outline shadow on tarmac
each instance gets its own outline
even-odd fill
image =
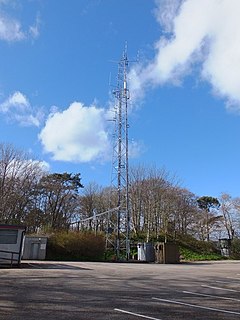
[[[12,265],[3,264],[1,265],[0,263],[0,269],[46,269],[65,270],[90,270],[92,269],[70,265],[63,263],[52,263],[50,264],[46,263],[40,264],[42,263],[30,262],[25,262],[20,265],[21,266],[16,265],[10,266]]]

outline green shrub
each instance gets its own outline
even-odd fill
[[[236,238],[232,240],[231,245],[231,258],[236,259],[240,259],[240,239],[238,238]]]
[[[181,260],[186,261],[196,261],[215,260],[221,260],[225,258],[220,255],[221,254],[215,253],[201,253],[190,249],[185,247],[180,247],[180,252]]]
[[[52,260],[59,260],[88,261],[97,261],[102,260],[104,256],[105,244],[104,236],[100,235],[96,235],[91,232],[59,232],[50,236],[48,240],[47,251],[47,259]]]
[[[193,251],[194,251],[200,254],[204,253],[205,254],[210,254],[215,253],[213,254],[218,254],[220,253],[219,250],[214,242],[210,241],[203,241],[195,239],[193,236],[189,235],[178,235],[177,239],[177,243],[181,246]]]
[[[178,235],[177,240],[178,245],[179,243],[180,251],[180,255],[182,260],[189,261],[194,261],[215,260],[220,260],[225,258],[220,254],[219,248],[218,250],[216,243],[209,241],[201,241],[194,238],[193,236],[189,235]]]

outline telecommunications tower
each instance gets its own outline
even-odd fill
[[[113,92],[115,98],[114,111],[114,125],[115,123],[113,138],[113,147],[112,170],[111,185],[117,196],[117,211],[115,227],[115,232],[116,236],[115,243],[115,248],[117,259],[119,259],[121,255],[125,254],[126,258],[129,259],[130,248],[129,243],[130,216],[129,213],[129,189],[128,156],[128,131],[129,127],[128,120],[128,107],[130,95],[129,94],[127,75],[128,77],[128,67],[129,61],[127,55],[127,48],[125,48],[122,57],[118,63],[117,85]]]

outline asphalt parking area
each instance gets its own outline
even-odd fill
[[[240,261],[228,261],[195,263],[171,265],[148,264],[64,262],[24,262],[20,269],[0,268],[0,319],[8,320],[73,319],[111,319],[115,320],[138,319],[172,320],[177,319],[191,320],[239,319],[240,315]]]

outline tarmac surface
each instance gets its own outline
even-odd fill
[[[220,320],[240,320],[240,261],[227,261],[169,264],[121,263],[60,262],[50,262],[24,261],[21,268],[0,268],[0,320],[43,320],[47,319],[66,320],[90,319],[119,320],[149,319],[160,320]]]

